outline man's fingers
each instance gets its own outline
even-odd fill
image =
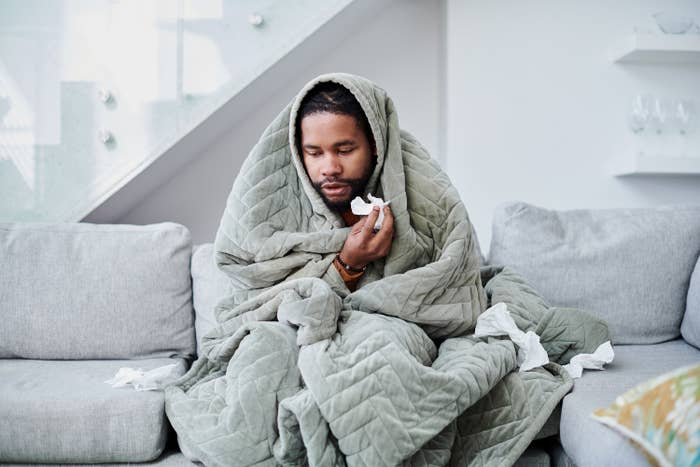
[[[365,225],[367,220],[367,216],[362,216],[352,227],[352,232],[356,233],[360,233]]]
[[[372,240],[375,245],[382,245],[386,243],[390,244],[392,240],[393,234],[393,228],[391,228],[387,225],[382,225],[382,227],[377,233]]]
[[[394,218],[389,207],[385,206],[383,209],[384,211],[384,219],[382,225],[382,229],[380,230],[384,230],[385,227],[390,230],[393,231],[394,227]]]
[[[392,239],[394,232],[394,220],[392,215],[388,207],[384,207],[384,217],[381,228],[376,235],[373,240],[376,244],[383,245],[388,245],[390,249]]]
[[[378,231],[377,235],[384,234],[388,233],[389,236],[393,232],[394,226],[394,219],[392,214],[388,206],[382,208],[384,212],[384,217],[382,223],[381,229]]]
[[[375,206],[365,220],[365,223],[362,229],[366,234],[371,234],[373,230],[379,215],[379,209]]]

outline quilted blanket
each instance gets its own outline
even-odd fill
[[[552,308],[513,271],[506,268],[481,268],[466,209],[446,175],[409,133],[400,130],[393,102],[380,87],[358,76],[333,74],[312,79],[268,127],[244,163],[230,193],[215,242],[217,264],[230,278],[236,292],[222,300],[215,310],[218,326],[203,338],[201,355],[186,374],[165,388],[166,410],[184,454],[207,465],[512,465],[536,435],[560,399],[571,389],[572,381],[559,365],[577,353],[593,350],[608,338],[606,325],[580,311]],[[328,208],[311,184],[295,146],[295,117],[302,98],[317,82],[334,81],[346,86],[356,97],[368,117],[377,147],[377,163],[365,191],[391,201],[396,233],[389,256],[370,264],[355,292],[350,292],[332,263],[349,232],[339,214]],[[553,362],[529,372],[518,372],[515,344],[504,338],[477,338],[472,335],[478,317],[490,303],[506,302],[519,328],[537,331]]]

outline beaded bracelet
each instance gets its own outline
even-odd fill
[[[340,254],[336,254],[335,258],[342,267],[347,271],[351,273],[358,273],[363,272],[367,269],[367,265],[366,265],[361,268],[356,268],[347,264],[340,258]]]

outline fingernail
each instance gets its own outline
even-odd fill
[[[378,206],[374,206],[373,209],[375,211],[379,211],[379,207]]]

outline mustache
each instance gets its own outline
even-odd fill
[[[312,185],[317,193],[320,195],[326,205],[333,210],[343,210],[349,208],[351,200],[357,196],[361,196],[370,175],[367,175],[356,179],[355,178],[325,177],[319,180],[312,181]],[[327,184],[332,183],[343,184],[349,186],[351,192],[346,200],[332,202],[328,199],[322,189],[323,185]]]

